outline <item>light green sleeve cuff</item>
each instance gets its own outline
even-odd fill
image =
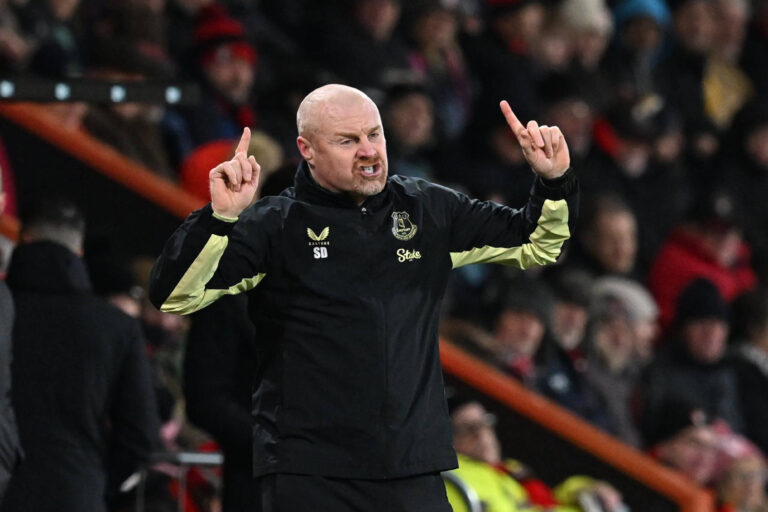
[[[214,211],[213,210],[212,216],[217,219],[226,222],[233,223],[237,221],[239,217],[230,217],[222,215],[219,214]]]

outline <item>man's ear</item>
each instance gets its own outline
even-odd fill
[[[314,155],[314,151],[311,142],[306,138],[300,135],[297,139],[297,145],[300,153],[305,160],[311,165],[313,160]]]
[[[4,192],[0,192],[0,216],[2,216],[4,212],[6,199],[6,196]]]

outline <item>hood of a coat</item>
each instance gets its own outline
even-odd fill
[[[19,245],[13,252],[7,275],[7,283],[14,292],[25,291],[52,293],[74,293],[91,291],[91,286],[86,267],[82,259],[64,246],[55,242],[45,241],[40,241]]]

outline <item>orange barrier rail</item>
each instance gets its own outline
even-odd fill
[[[146,168],[130,160],[84,131],[64,129],[58,119],[50,113],[45,106],[28,103],[0,103],[0,114],[38,136],[54,146],[87,164],[90,168],[107,176],[180,218],[185,218],[190,212],[203,206],[205,202],[184,191],[171,182],[156,175]]]
[[[578,447],[600,459],[679,505],[682,512],[714,512],[714,502],[711,494],[677,473],[662,466],[639,451],[617,440],[543,397],[529,391],[516,381],[445,340],[441,340],[440,349],[443,369],[478,390],[509,407]]]

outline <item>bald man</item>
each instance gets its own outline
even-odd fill
[[[359,90],[339,85],[327,85],[310,93],[298,108],[298,147],[303,157],[292,188],[254,203],[260,167],[253,157],[246,154],[250,132],[246,129],[233,158],[210,171],[211,204],[193,213],[169,240],[153,271],[150,298],[163,311],[186,314],[204,307],[220,297],[252,290],[248,311],[259,331],[263,354],[254,395],[254,471],[265,511],[450,511],[438,472],[456,467],[438,352],[438,321],[440,304],[450,270],[470,263],[493,262],[525,268],[555,261],[572,231],[578,189],[575,174],[569,170],[568,148],[558,128],[519,123],[506,101],[500,107],[537,176],[528,204],[521,211],[477,200],[423,180],[398,176],[389,177],[384,131],[377,106]]]

